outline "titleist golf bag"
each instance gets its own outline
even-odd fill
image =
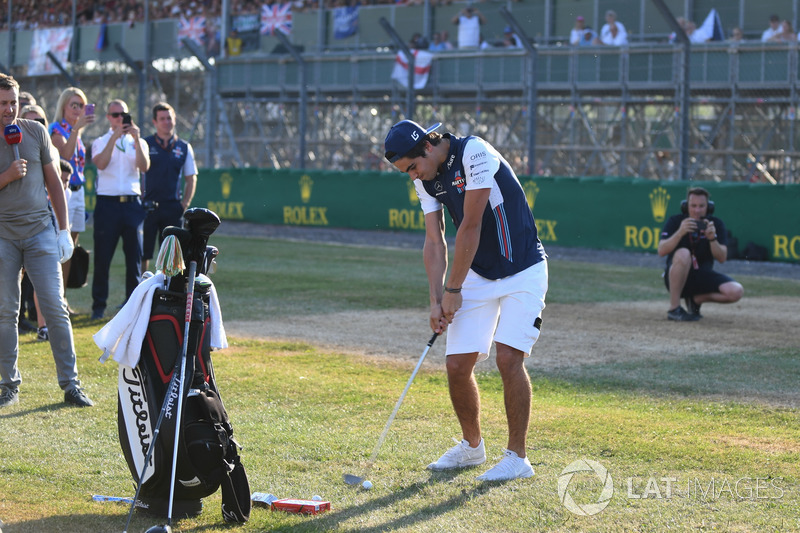
[[[219,395],[210,354],[210,319],[209,306],[213,284],[205,274],[218,250],[206,245],[208,236],[220,222],[215,214],[205,209],[190,209],[185,216],[187,229],[167,228],[163,233],[178,236],[187,266],[193,260],[197,265],[191,314],[187,316],[187,271],[170,279],[167,288],[155,288],[149,319],[139,361],[135,368],[120,365],[118,395],[118,430],[124,456],[135,481],[139,482],[151,442],[155,441],[139,492],[139,500],[151,513],[163,516],[193,516],[202,511],[202,499],[222,488],[222,514],[226,522],[244,522],[250,518],[250,489],[229,419]],[[172,379],[182,360],[183,339],[186,319],[190,320],[186,356],[180,435],[177,457],[174,454],[179,384],[178,378]],[[169,510],[170,488],[174,460],[176,464],[174,499]],[[202,220],[213,216],[212,222],[204,228]]]

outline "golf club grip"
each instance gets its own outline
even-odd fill
[[[432,346],[438,335],[438,333],[434,333],[423,352],[405,387],[394,408],[382,432],[370,458],[368,465],[368,468],[374,462],[387,435],[390,427],[400,408],[409,389],[427,354]]]

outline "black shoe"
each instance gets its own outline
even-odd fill
[[[701,304],[696,303],[693,297],[689,296],[684,299],[687,309],[690,314],[695,315],[699,318],[703,318],[700,311]]]
[[[93,310],[91,316],[91,320],[99,320],[103,319],[104,314],[104,310],[100,309],[95,309],[97,310]]]
[[[48,330],[46,326],[44,326],[38,329],[37,338],[38,341],[45,341],[49,340],[49,335]]]
[[[0,387],[0,408],[12,405],[17,404],[19,400],[18,397],[18,389],[12,389],[4,387]]]
[[[675,321],[697,321],[701,317],[689,313],[680,306],[668,311],[668,319]]]
[[[81,388],[74,388],[76,389],[71,389],[65,392],[65,402],[71,404],[81,407],[89,407],[95,405],[86,395]]]

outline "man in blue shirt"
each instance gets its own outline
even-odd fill
[[[534,472],[525,452],[532,395],[530,381],[524,363],[539,335],[548,281],[546,254],[537,233],[534,219],[519,180],[505,159],[485,140],[472,136],[464,138],[434,132],[441,124],[426,129],[409,119],[393,125],[385,140],[385,158],[412,179],[424,213],[426,233],[423,255],[430,291],[430,326],[434,332],[443,333],[447,328],[446,364],[451,400],[462,430],[462,440],[427,468],[436,471],[479,465],[487,460],[480,425],[480,398],[473,370],[476,363],[487,358],[493,340],[496,346],[496,362],[502,378],[509,431],[508,443],[501,461],[477,479],[484,481],[499,481],[533,476]],[[448,276],[448,260],[443,207],[447,209],[457,230],[453,262]]]
[[[175,133],[175,111],[169,104],[162,102],[155,105],[153,109],[153,123],[156,130],[155,134],[145,138],[149,147],[150,167],[145,176],[144,206],[147,213],[144,224],[143,249],[143,271],[148,269],[149,261],[153,256],[156,238],[161,242],[161,233],[166,226],[181,226],[182,215],[190,205],[195,192],[197,169],[191,145],[178,137]],[[181,176],[184,182],[183,195],[180,190]]]

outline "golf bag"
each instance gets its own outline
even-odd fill
[[[212,283],[202,272],[196,276],[191,314],[186,317],[186,287],[188,275],[184,274],[172,277],[168,287],[155,289],[148,323],[138,364],[134,367],[119,364],[118,411],[118,430],[123,453],[135,482],[139,481],[151,441],[156,440],[139,493],[139,500],[149,512],[162,516],[168,516],[172,463],[176,461],[175,491],[172,511],[175,516],[192,516],[202,511],[202,499],[222,488],[222,514],[226,522],[246,522],[250,517],[250,491],[246,473],[240,459],[232,427],[219,395],[210,354],[210,323],[209,302]],[[179,447],[177,457],[173,458],[180,381],[171,379],[180,366],[186,318],[190,318],[185,371]],[[161,424],[156,433],[156,426],[163,407],[164,412]]]

